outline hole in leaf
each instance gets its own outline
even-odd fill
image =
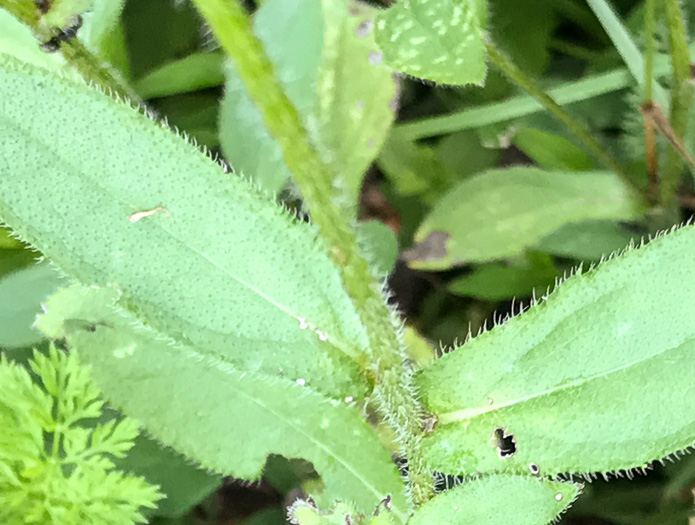
[[[541,469],[540,468],[537,464],[533,463],[530,463],[529,466],[529,470],[531,474],[535,476],[539,476],[540,474]]]
[[[502,459],[506,459],[511,457],[517,453],[517,445],[516,440],[513,434],[509,434],[502,428],[498,428],[493,432],[496,439],[496,446],[498,450],[499,457]]]

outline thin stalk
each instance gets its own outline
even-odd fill
[[[690,62],[686,28],[678,0],[664,0],[669,34],[670,53],[673,66],[673,75],[671,93],[670,123],[674,133],[682,142],[686,132],[690,110],[693,100],[693,87],[690,81]],[[674,199],[683,168],[683,160],[676,148],[671,148],[668,153],[661,184],[661,200],[666,206]]]
[[[528,77],[507,58],[495,45],[488,41],[487,46],[488,55],[492,63],[513,82],[525,90],[567,127],[581,142],[586,150],[598,158],[604,165],[623,179],[629,186],[634,188],[634,184],[624,172],[621,166],[591,135],[587,127],[573,117],[538,85]]]
[[[392,133],[404,140],[416,140],[507,121],[539,112],[545,108],[533,97],[523,94],[504,101],[483,104],[445,115],[424,118],[395,126]],[[596,97],[625,89],[634,84],[633,78],[626,68],[622,67],[606,72],[589,76],[551,88],[547,92],[557,103],[565,105],[583,101]],[[666,57],[656,56],[654,70],[655,76],[662,77],[671,73],[670,63]]]
[[[394,328],[392,317],[380,289],[360,251],[348,211],[337,204],[333,187],[333,175],[313,147],[296,109],[283,90],[261,43],[253,34],[248,16],[238,0],[193,0],[195,5],[211,28],[222,48],[232,60],[249,94],[261,113],[267,129],[281,147],[285,161],[322,236],[328,247],[330,256],[340,271],[344,287],[355,303],[368,335],[371,352],[360,364],[375,384],[372,396],[380,415],[394,430],[401,440],[402,450],[409,463],[409,489],[415,504],[423,503],[433,496],[432,475],[420,460],[419,444],[423,431],[423,411],[416,398],[411,373],[404,365],[404,348]]]
[[[60,49],[67,62],[79,72],[83,78],[99,86],[108,93],[124,98],[139,102],[139,97],[128,86],[124,84],[104,65],[102,61],[87,49],[77,37],[60,43]],[[18,20],[25,25],[40,39],[44,37],[39,31],[39,24],[41,15],[34,1],[0,0],[0,8],[4,8]]]
[[[653,88],[655,80],[654,69],[654,45],[655,21],[655,0],[646,0],[645,9],[645,55],[644,104],[653,104]],[[648,177],[648,195],[653,204],[659,201],[658,164],[658,156],[656,138],[656,130],[653,121],[643,114],[645,137],[645,154]]]

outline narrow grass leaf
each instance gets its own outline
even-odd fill
[[[631,250],[587,273],[578,272],[564,283],[542,303],[483,334],[424,369],[416,378],[425,406],[440,418],[435,431],[423,441],[423,450],[434,468],[450,473],[505,472],[541,474],[612,472],[645,467],[651,462],[692,446],[695,440],[694,380],[695,316],[691,307],[695,292],[695,227],[688,226],[652,241],[647,247]]]
[[[162,97],[214,87],[224,83],[224,76],[222,72],[223,53],[195,53],[184,58],[166,64],[149,73],[135,84],[135,91],[144,99]]]

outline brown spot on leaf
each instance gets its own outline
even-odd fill
[[[403,255],[406,261],[422,261],[424,262],[441,260],[447,256],[447,250],[446,243],[450,237],[450,233],[436,230],[429,233],[426,238],[408,250],[405,251]]]

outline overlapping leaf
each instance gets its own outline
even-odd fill
[[[450,525],[506,525],[510,523],[517,525],[547,525],[566,509],[579,493],[579,486],[572,484],[538,479],[528,476],[493,475],[470,481],[442,493],[418,509],[407,525],[427,525],[443,523]]]
[[[419,244],[408,255],[412,267],[437,270],[469,262],[481,262],[518,255],[535,244],[546,235],[565,224],[588,219],[631,219],[643,212],[643,205],[627,185],[611,172],[566,172],[546,171],[535,168],[518,167],[504,170],[489,171],[462,181],[441,199],[421,225],[415,237]]]
[[[243,371],[263,370],[270,374],[284,373],[290,379],[304,378],[310,386],[336,396],[358,396],[365,390],[356,365],[350,358],[366,354],[367,342],[359,318],[342,287],[340,277],[317,240],[312,227],[289,216],[242,179],[225,173],[193,146],[129,108],[87,87],[9,59],[0,62],[0,218],[71,276],[86,284],[117,286],[132,309],[164,334],[196,346],[200,351],[221,356]]]
[[[424,369],[416,378],[428,409],[438,415],[439,421],[434,433],[423,441],[423,449],[433,467],[449,473],[504,472],[549,474],[624,470],[639,467],[692,445],[695,439],[694,363],[695,339],[695,315],[691,306],[695,295],[695,227],[688,226],[607,262],[589,273],[573,275],[543,303],[478,337]]]
[[[403,521],[407,511],[401,478],[397,469],[375,433],[357,410],[352,399],[330,400],[309,389],[303,380],[236,370],[226,359],[203,354],[191,347],[172,343],[138,323],[134,317],[112,306],[120,294],[113,288],[96,289],[74,285],[55,294],[47,304],[47,312],[39,321],[39,328],[52,337],[64,337],[92,369],[92,375],[100,388],[113,404],[142,423],[150,434],[207,468],[243,479],[258,479],[268,454],[275,453],[290,458],[304,458],[312,462],[326,484],[326,492],[320,496],[331,505],[334,499],[345,498],[355,503],[361,512],[371,511],[387,494],[391,495],[396,515]]]

